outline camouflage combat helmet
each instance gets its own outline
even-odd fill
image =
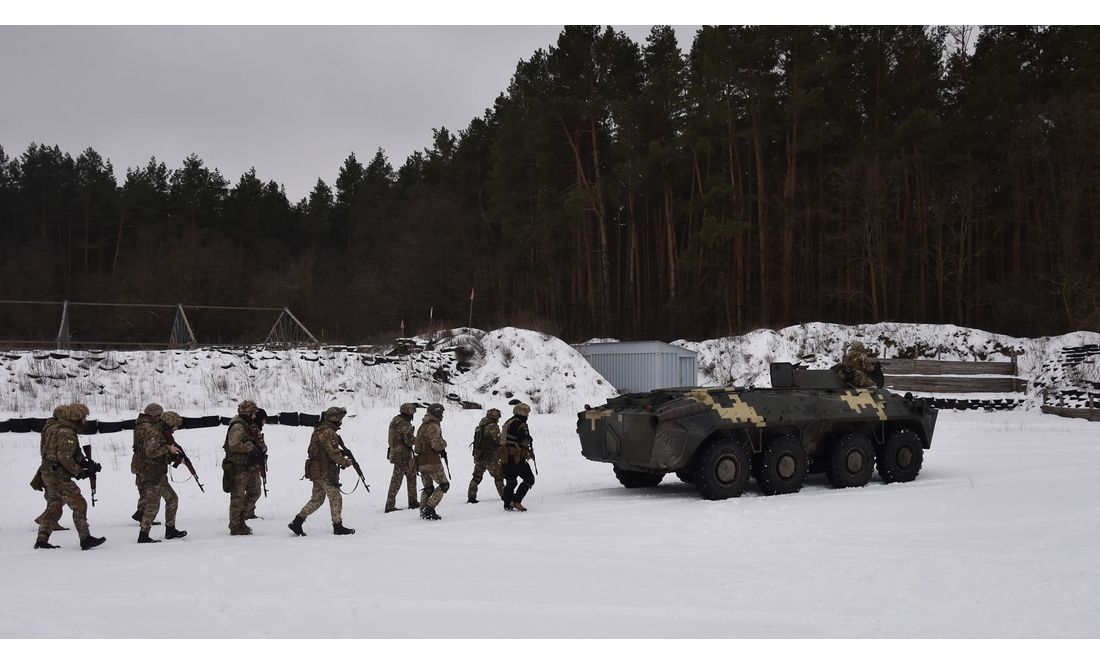
[[[514,406],[513,413],[519,416],[528,416],[531,410],[530,406],[524,403],[519,403]]]
[[[90,413],[85,405],[78,403],[60,406],[54,413],[60,412],[59,419],[65,420],[73,423],[77,423],[85,418]]]
[[[258,408],[255,402],[248,400],[243,400],[238,407],[238,415],[249,416],[257,412]]]
[[[67,405],[58,405],[53,412],[53,418],[58,419],[62,419],[64,416],[64,412]]]
[[[414,414],[417,408],[417,403],[405,403],[400,406],[399,412],[402,414],[409,415]]]
[[[158,404],[154,403],[149,403],[145,408],[143,412],[146,415],[152,417],[162,416],[164,414],[164,410],[162,406]]]
[[[173,411],[165,411],[161,416],[161,421],[170,428],[177,429],[182,426],[182,417],[177,413]]]
[[[427,413],[436,417],[437,418],[442,418],[445,409],[442,404],[438,403],[433,403],[427,407]]]
[[[850,349],[850,353],[862,353],[866,354],[868,351],[866,347],[861,341],[856,341],[851,344]]]
[[[335,423],[339,423],[343,419],[347,412],[345,408],[333,406],[327,409],[323,414],[323,420]]]
[[[501,415],[500,409],[492,408],[487,411],[486,416],[494,420],[499,420],[502,414]]]

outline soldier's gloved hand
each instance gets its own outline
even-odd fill
[[[449,460],[448,459],[448,456],[446,450],[444,450],[439,452],[440,457],[445,461]]]
[[[102,471],[102,467],[100,463],[96,462],[92,462],[88,468],[88,474],[93,475],[98,473]]]

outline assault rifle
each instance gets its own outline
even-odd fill
[[[248,430],[251,438],[256,449],[260,453],[259,458],[261,459],[260,472],[262,483],[264,497],[267,497],[266,481],[267,469],[267,453],[261,448],[258,430],[252,430],[250,427]]]
[[[439,452],[440,458],[444,461],[447,471],[448,481],[451,477],[449,467],[448,456],[445,449]]]
[[[337,442],[342,451],[351,462],[354,469],[357,473],[361,482],[369,494],[370,491],[360,466],[355,458],[354,454],[350,450],[343,441],[341,436],[337,435]]]
[[[182,462],[192,475],[202,492],[205,493],[204,487],[198,477],[194,467],[191,461],[182,447],[175,441],[171,431],[164,431],[165,438],[171,445],[176,447],[180,453],[180,457],[175,460],[172,465],[174,469],[178,467]]]
[[[91,449],[91,444],[82,446],[84,451],[88,466],[86,468],[90,480],[91,500],[91,505],[95,506],[96,486],[97,486],[96,475],[98,469],[94,468],[98,465],[92,460]]]

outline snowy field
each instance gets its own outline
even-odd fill
[[[218,472],[224,428],[179,431],[177,438],[190,452],[207,492],[203,495],[181,467],[172,472],[180,498],[178,525],[190,533],[184,540],[138,545],[133,479],[128,470],[130,432],[86,437],[104,466],[89,524],[108,541],[96,550],[80,552],[75,531],[54,533],[58,551],[34,551],[35,517],[45,504],[27,485],[37,464],[38,434],[3,434],[0,440],[0,638],[333,638],[534,638],[878,638],[1100,638],[1100,491],[1100,424],[1027,412],[943,412],[921,474],[913,483],[884,486],[876,477],[864,488],[836,490],[814,475],[800,494],[764,498],[751,486],[742,498],[710,503],[671,476],[654,489],[626,490],[617,484],[608,466],[581,458],[573,415],[532,415],[540,475],[523,514],[505,513],[496,501],[467,505],[464,494],[472,466],[466,445],[480,412],[448,410],[442,429],[451,446],[452,488],[438,509],[442,522],[422,522],[415,511],[382,512],[389,472],[383,441],[391,410],[373,409],[348,418],[342,433],[363,464],[371,489],[345,497],[344,520],[357,534],[333,537],[325,506],[306,522],[307,538],[295,538],[285,525],[309,497],[309,483],[299,479],[311,428],[270,426],[265,432],[271,451],[268,496],[260,500],[252,537],[230,537]],[[484,500],[495,494],[487,479],[479,492]],[[345,490],[354,486],[354,474],[344,472]],[[67,508],[61,524],[72,527]]]

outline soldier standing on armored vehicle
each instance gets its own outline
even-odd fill
[[[170,442],[165,433],[170,434],[182,424],[182,418],[176,413],[169,411],[158,415],[157,425],[146,430],[140,446],[141,471],[139,477],[142,500],[139,510],[142,516],[138,543],[154,543],[159,541],[151,538],[150,531],[160,507],[162,497],[165,505],[165,539],[173,539],[185,537],[188,532],[179,530],[175,526],[179,498],[168,482],[168,465],[181,457],[181,450]]]
[[[533,449],[533,441],[528,428],[527,421],[531,408],[522,402],[514,406],[514,415],[505,424],[502,430],[502,444],[501,452],[505,485],[502,496],[505,510],[527,511],[521,502],[536,481],[527,460],[534,458]],[[522,480],[517,489],[517,478]]]
[[[401,405],[399,412],[389,423],[387,459],[394,465],[384,512],[387,513],[400,510],[396,508],[396,497],[404,478],[407,488],[409,509],[419,508],[421,504],[417,501],[416,484],[416,471],[413,464],[415,436],[414,427],[411,422],[417,406],[415,403],[406,403]]]
[[[427,411],[417,432],[415,440],[416,463],[420,474],[423,487],[420,497],[420,513],[422,519],[433,520],[442,519],[434,510],[451,486],[442,465],[446,457],[446,443],[441,434],[441,423],[445,408],[437,402],[427,406]]]
[[[223,473],[223,490],[230,494],[229,527],[231,535],[250,535],[253,531],[244,523],[248,516],[254,514],[255,506],[260,494],[260,474],[267,457],[267,449],[259,429],[263,418],[257,419],[259,409],[253,401],[245,400],[238,405],[238,414],[230,421],[224,448],[226,455],[222,463]]]
[[[312,497],[287,526],[298,536],[306,536],[302,527],[306,518],[317,510],[328,497],[334,535],[347,535],[354,534],[356,530],[342,526],[342,497],[340,491],[339,474],[342,469],[349,467],[352,463],[340,449],[337,432],[346,413],[346,409],[339,407],[331,407],[324,412],[321,422],[315,426],[308,449],[308,456],[305,469],[305,475],[313,484]]]
[[[86,405],[75,403],[63,407],[58,414],[58,425],[52,429],[41,449],[40,477],[48,502],[45,515],[60,514],[62,503],[69,506],[80,541],[81,550],[88,550],[105,542],[106,538],[91,536],[86,516],[87,504],[73,478],[80,479],[94,475],[101,470],[100,465],[86,458],[80,447],[77,434],[84,429],[88,412]],[[42,519],[34,549],[53,549],[58,546],[48,543],[56,522],[52,519]]]
[[[844,357],[838,372],[843,380],[852,388],[868,388],[881,387],[871,376],[880,369],[880,365],[869,360],[869,351],[860,341],[854,341]]]
[[[140,524],[142,520],[142,507],[145,502],[145,489],[148,485],[142,481],[143,457],[143,450],[145,443],[151,436],[155,436],[154,430],[158,428],[164,411],[160,405],[155,403],[149,403],[137,418],[133,434],[133,454],[131,464],[131,471],[135,477],[135,482],[139,495],[136,511],[131,518]],[[161,522],[153,522],[155,526]]]
[[[502,413],[497,409],[491,407],[475,429],[472,450],[474,461],[474,467],[471,481],[468,490],[468,503],[478,503],[477,496],[478,487],[483,478],[485,472],[488,471],[494,482],[499,497],[503,500],[504,482],[501,471],[500,452],[500,443],[501,431],[498,423]]]

